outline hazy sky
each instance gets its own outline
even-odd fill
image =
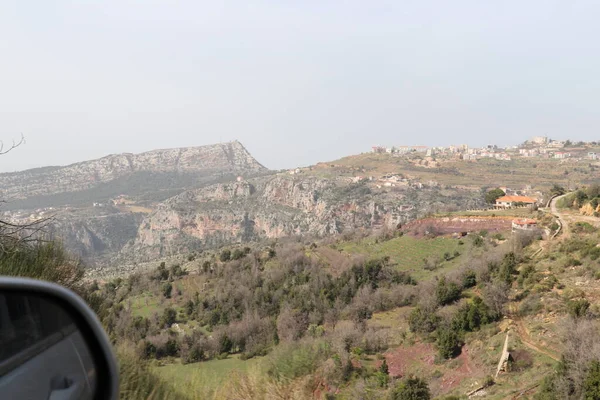
[[[0,139],[8,141],[22,133],[28,138],[26,146],[0,159],[0,170],[9,171],[51,164],[64,164],[121,152],[138,152],[159,148],[202,145],[238,139],[268,168],[283,168],[314,163],[368,150],[372,145],[417,144],[515,144],[532,135],[600,141],[600,2],[596,0],[478,0],[352,1],[306,0],[240,1],[114,0],[0,1]]]

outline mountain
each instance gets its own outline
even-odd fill
[[[205,146],[151,151],[146,153],[110,155],[97,160],[87,161],[61,167],[47,167],[12,173],[0,174],[0,198],[7,201],[3,206],[4,218],[16,223],[27,223],[50,216],[54,216],[53,223],[45,230],[48,234],[61,239],[69,250],[80,256],[89,264],[105,264],[114,258],[128,242],[135,240],[141,222],[145,214],[150,213],[162,202],[187,190],[223,182],[235,181],[239,176],[250,177],[271,173],[252,157],[240,142],[235,142]]]
[[[190,187],[197,183],[204,183],[241,173],[258,173],[265,172],[266,168],[259,164],[238,141],[227,143],[207,146],[150,151],[142,154],[126,154],[112,155],[96,160],[82,162],[62,167],[50,167],[34,169],[20,172],[0,174],[0,198],[8,201],[7,209],[28,209],[53,206],[85,204],[87,202],[100,202],[120,194],[139,196],[143,194]]]

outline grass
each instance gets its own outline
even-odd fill
[[[228,379],[232,373],[236,372],[245,373],[254,368],[258,368],[262,359],[253,359],[242,361],[237,355],[223,360],[216,360],[186,365],[180,364],[174,364],[158,367],[154,367],[153,371],[164,380],[168,382],[175,387],[181,392],[194,399],[207,398],[213,394],[213,392],[227,384]]]
[[[408,321],[408,316],[413,308],[411,307],[402,307],[383,312],[374,313],[372,317],[368,322],[368,326],[377,329],[389,329],[390,335],[389,345],[392,347],[402,345],[409,330]]]
[[[155,312],[161,313],[164,308],[164,306],[160,304],[160,300],[157,295],[153,295],[149,293],[145,293],[140,295],[132,297],[131,299],[131,310],[133,315],[148,318]]]
[[[373,258],[381,258],[385,256],[389,256],[391,262],[395,265],[398,270],[409,272],[414,278],[419,279],[429,276],[431,272],[423,269],[424,262],[424,258],[432,256],[442,257],[446,253],[453,255],[455,251],[463,252],[466,249],[458,244],[458,240],[449,238],[420,239],[412,237],[408,235],[386,241],[377,243],[375,239],[370,238],[358,241],[339,243],[338,248],[343,251],[352,254],[367,254]],[[457,259],[442,264],[444,268],[454,265]]]

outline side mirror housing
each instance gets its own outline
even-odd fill
[[[0,392],[3,397],[15,399],[26,398],[35,398],[55,400],[96,399],[117,400],[119,383],[117,362],[110,342],[97,317],[85,302],[73,292],[56,284],[31,279],[0,277]]]

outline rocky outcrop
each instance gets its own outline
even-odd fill
[[[65,213],[57,215],[54,222],[49,228],[49,232],[54,238],[58,239],[75,255],[80,257],[90,266],[107,262],[120,252],[127,243],[135,239],[141,222],[144,216],[138,213],[120,212],[116,210],[103,210],[99,213],[86,210],[82,210],[74,213]]]
[[[188,173],[221,174],[240,172],[260,172],[266,170],[248,152],[238,141],[229,143],[198,147],[162,150],[157,150],[140,154],[126,154],[112,155],[96,160],[83,162],[63,167],[48,167],[19,172],[0,174],[0,198],[8,200],[23,199],[36,196],[47,196],[62,193],[83,191],[132,174],[141,172],[158,173],[175,172],[184,174]]]
[[[438,208],[478,201],[471,191],[453,191],[443,194],[436,190],[417,190],[409,189],[398,191],[375,190],[364,184],[343,184],[338,181],[313,177],[290,177],[285,174],[232,183],[212,185],[204,188],[187,191],[161,204],[154,213],[147,216],[141,224],[135,240],[126,247],[121,255],[127,260],[146,261],[154,258],[241,242],[294,235],[304,235],[325,236],[353,229],[375,229],[383,227],[394,229],[407,222]]]

